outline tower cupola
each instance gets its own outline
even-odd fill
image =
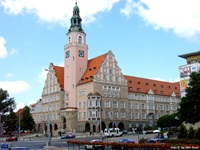
[[[73,16],[71,18],[71,25],[69,30],[68,33],[71,32],[75,31],[78,32],[83,32],[84,34],[84,29],[83,31],[82,26],[81,24],[82,20],[79,14],[80,10],[79,12],[79,7],[77,6],[77,2],[76,2],[74,7],[73,10]]]

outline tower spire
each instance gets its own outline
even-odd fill
[[[83,31],[82,26],[81,24],[82,20],[79,13],[80,13],[79,8],[77,5],[77,0],[75,0],[75,5],[73,9],[73,16],[71,18],[71,25],[69,30],[68,33],[74,31],[79,32],[83,32],[84,34],[84,29]]]

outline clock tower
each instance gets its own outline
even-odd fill
[[[79,14],[79,8],[77,5],[77,1],[73,9],[73,15],[71,18],[71,26],[66,35],[67,37],[66,44],[64,47],[64,80],[65,100],[65,107],[77,107],[77,90],[76,86],[78,82],[79,82],[85,71],[87,67],[88,59],[88,47],[86,43],[86,35],[83,29],[81,24],[82,20]]]

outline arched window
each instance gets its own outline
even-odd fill
[[[71,37],[68,38],[68,43],[72,42],[71,41]]]
[[[78,38],[78,43],[82,43],[82,37],[80,35]]]

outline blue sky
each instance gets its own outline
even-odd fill
[[[108,52],[111,49],[119,65],[122,70],[122,74],[167,81],[178,81],[179,77],[178,66],[186,64],[185,60],[177,55],[198,51],[200,46],[200,8],[200,0],[77,0],[81,15],[83,28],[87,36],[87,43],[89,47],[89,59]],[[0,88],[8,90],[10,97],[14,97],[18,108],[22,108],[25,105],[36,102],[41,96],[46,76],[45,68],[48,68],[50,61],[57,65],[63,65],[64,59],[64,46],[66,43],[66,34],[70,25],[69,22],[72,15],[72,11],[76,0],[0,0],[0,81]]]

